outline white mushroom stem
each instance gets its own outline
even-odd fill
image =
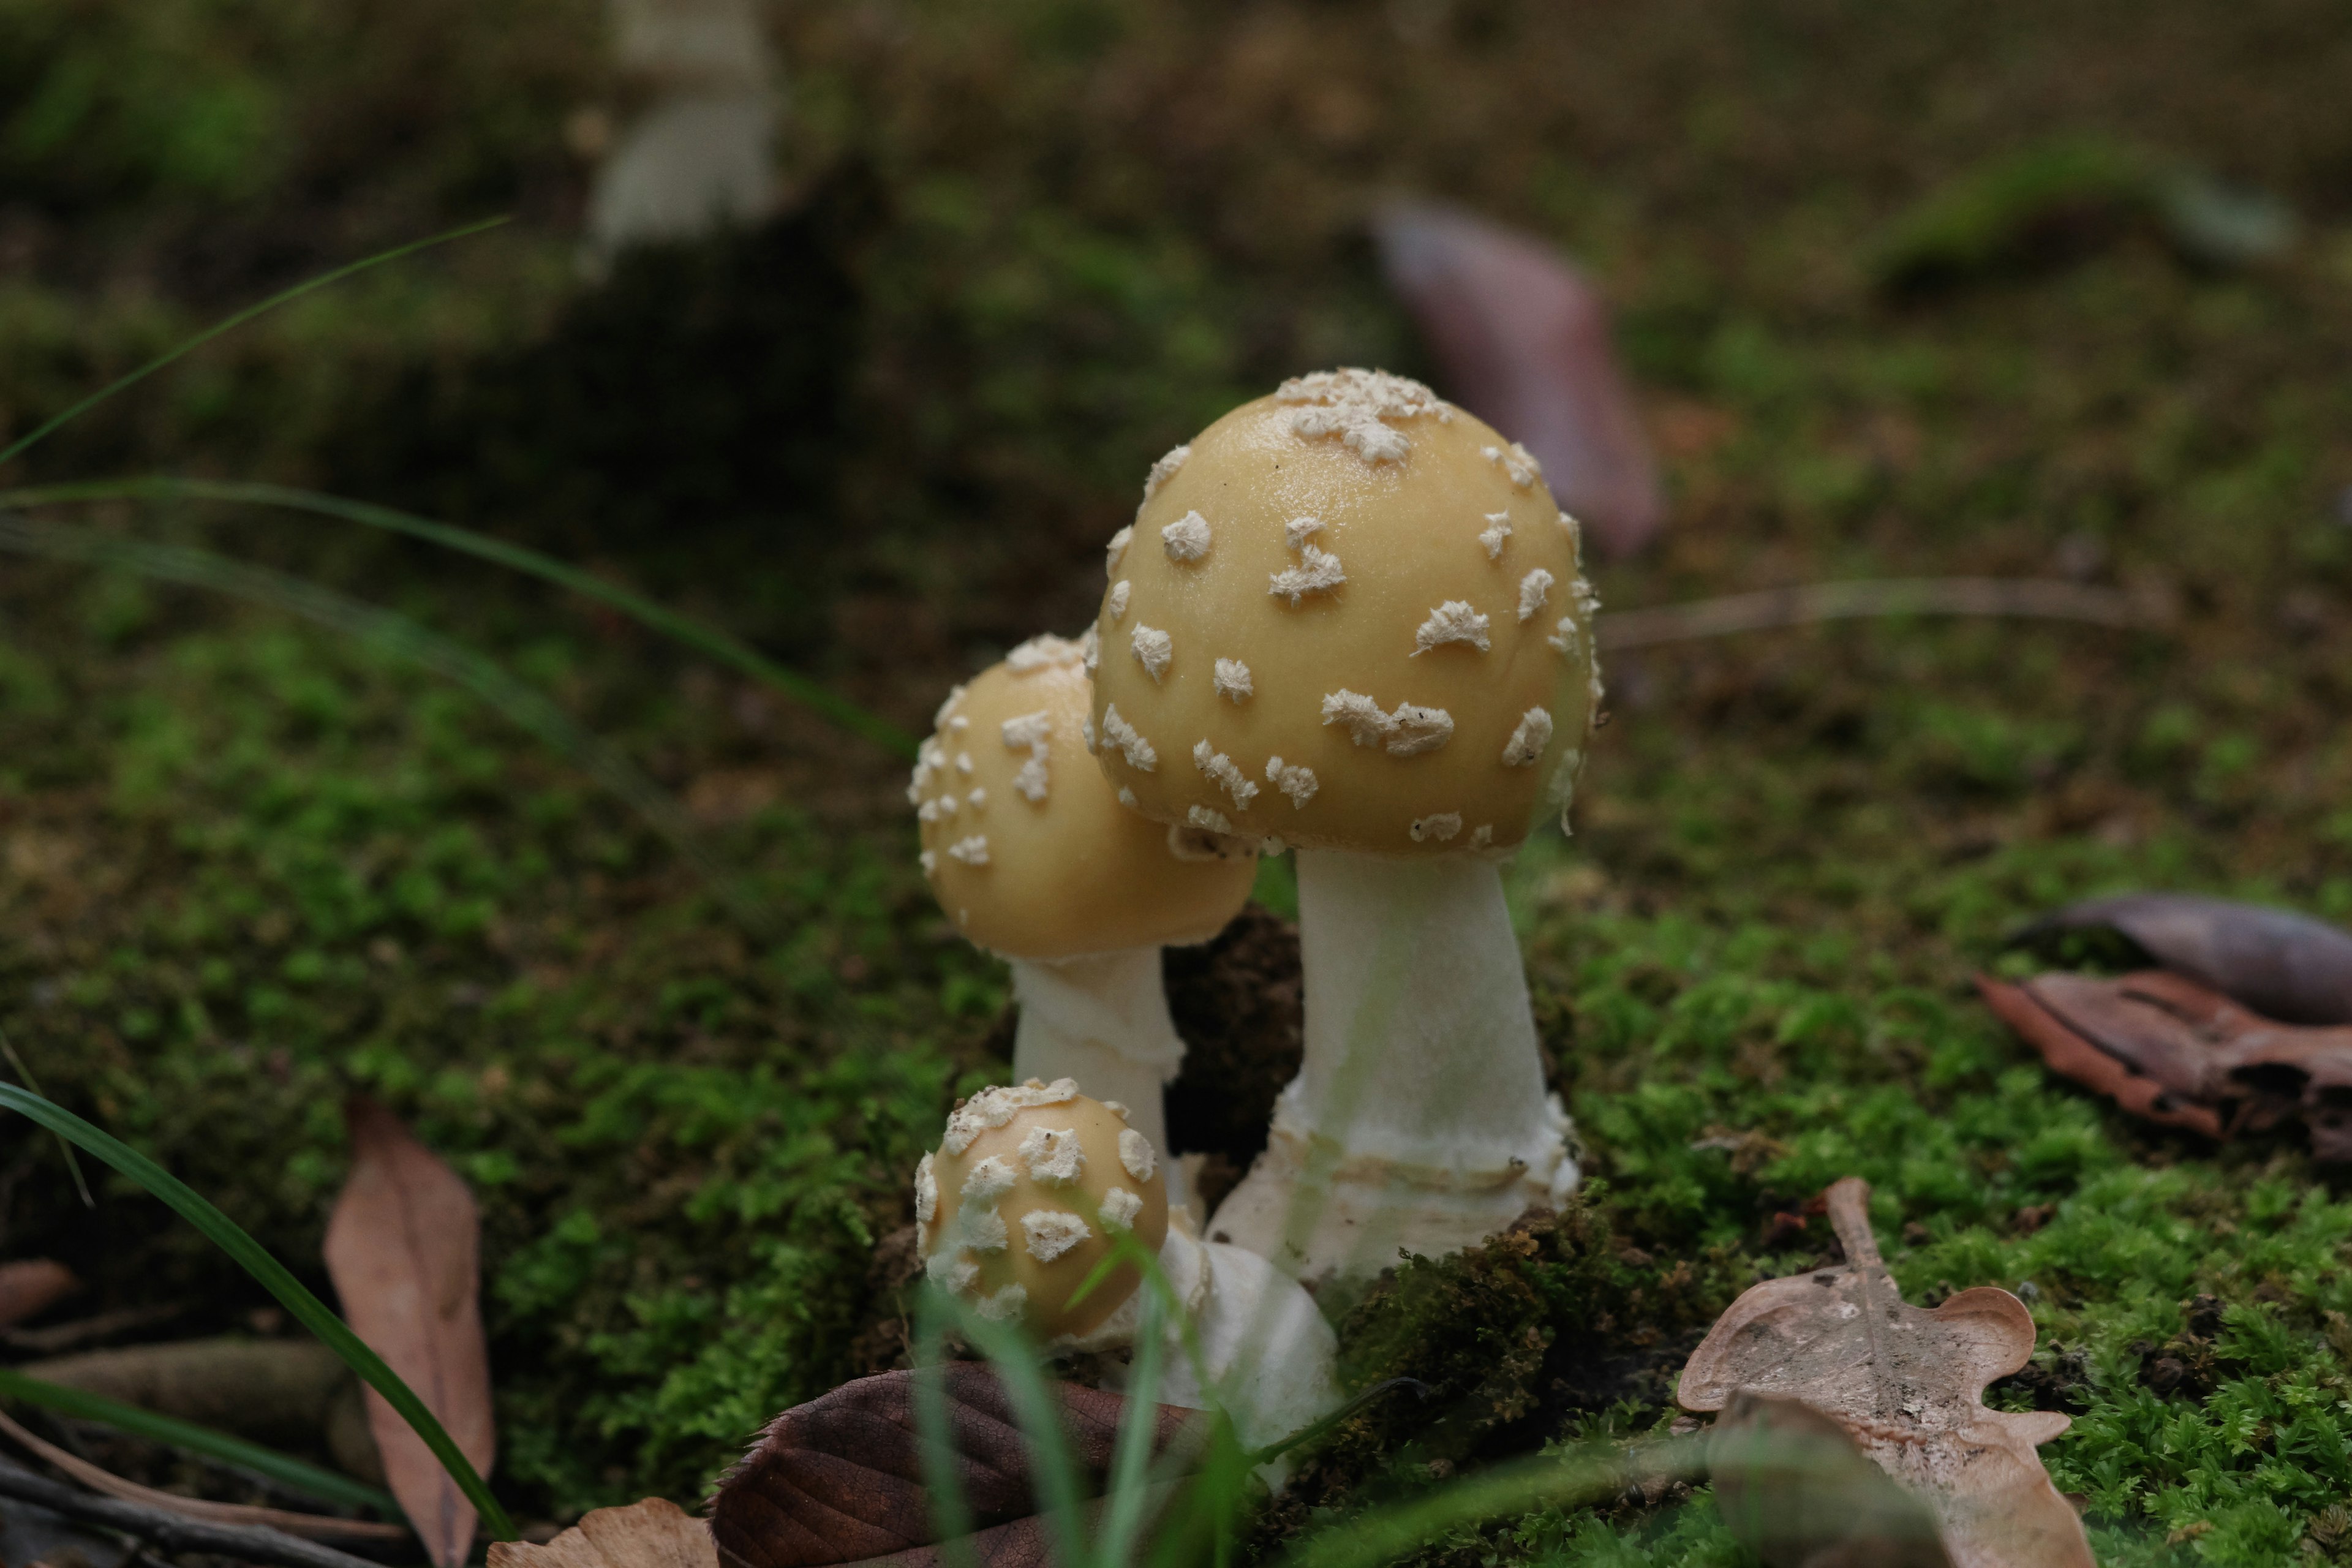
[[[1369,1158],[1460,1177],[1501,1176],[1517,1161],[1533,1167],[1559,1146],[1556,1124],[1547,1110],[1543,1068],[1520,954],[1496,862],[1468,858],[1397,858],[1300,850],[1297,860],[1305,993],[1305,1052],[1300,1073],[1281,1097],[1286,1118],[1305,1131],[1336,1142],[1348,1158]]]
[[[1507,1225],[1528,1203],[1564,1197],[1577,1173],[1564,1149],[1565,1114],[1547,1092],[1524,970],[1496,863],[1466,856],[1402,859],[1301,849],[1297,859],[1305,992],[1305,1049],[1301,1070],[1277,1100],[1268,1150],[1213,1219],[1209,1232],[1270,1257],[1290,1273],[1368,1275],[1392,1262],[1398,1247],[1435,1255],[1473,1244]]]
[[[1074,1079],[1086,1096],[1126,1106],[1129,1125],[1148,1138],[1164,1163],[1172,1206],[1185,1203],[1179,1166],[1170,1156],[1163,1104],[1163,1087],[1181,1068],[1185,1049],[1170,1016],[1163,982],[1160,948],[1153,945],[1055,961],[1012,959],[1013,993],[1019,1010],[1013,1064],[1014,1080]]]

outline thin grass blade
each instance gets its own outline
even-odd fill
[[[290,1489],[328,1503],[370,1509],[391,1520],[399,1518],[398,1505],[388,1493],[355,1479],[241,1438],[97,1394],[31,1377],[12,1369],[0,1368],[0,1397],[39,1405],[74,1418],[95,1422],[255,1473]]]
[[[481,1477],[415,1394],[340,1319],[262,1247],[218,1208],[146,1156],[79,1116],[18,1086],[0,1084],[0,1106],[19,1112],[122,1173],[169,1206],[239,1264],[284,1307],[394,1407],[427,1445],[479,1511],[484,1525],[495,1540],[516,1540],[514,1524]]]
[[[1140,1304],[1139,1320],[1126,1391],[1128,1403],[1122,1414],[1109,1479],[1108,1502],[1097,1546],[1097,1568],[1128,1568],[1151,1488],[1151,1453],[1164,1357],[1165,1312],[1159,1293],[1146,1289]]]
[[[916,757],[918,742],[898,727],[824,685],[775,662],[724,631],[540,552],[396,510],[317,492],[268,484],[152,477],[129,479],[70,483],[0,492],[0,507],[81,503],[106,500],[200,500],[272,507],[320,515],[413,537],[515,570],[602,603],[805,706],[837,726],[908,761]]]
[[[919,1302],[912,1394],[925,1483],[930,1493],[935,1531],[946,1568],[971,1568],[969,1538],[976,1527],[955,1461],[955,1447],[946,1408],[946,1397],[940,1372],[946,1363],[943,1312],[929,1299]]]
[[[933,1289],[926,1292],[953,1317],[956,1332],[988,1360],[1004,1384],[1018,1423],[1030,1446],[1033,1471],[1038,1479],[1039,1512],[1047,1518],[1056,1544],[1055,1561],[1075,1565],[1089,1560],[1077,1532],[1082,1487],[1063,1426],[1061,1410],[1038,1366],[1035,1346],[1014,1327],[981,1318],[956,1298]]]
[[[190,547],[122,540],[92,530],[35,522],[0,512],[0,550],[133,572],[151,578],[215,591],[284,611],[342,632],[460,684],[567,758],[637,814],[707,880],[748,924],[766,935],[776,930],[772,913],[701,842],[696,827],[677,803],[619,751],[586,731],[556,704],[485,656],[399,615],[293,576]]]
[[[475,235],[511,221],[503,216],[467,225],[360,259],[293,286],[231,315],[80,400],[0,451],[0,465],[5,464],[66,424],[215,339],[285,303],[353,275],[429,248]]]
[[[72,1144],[60,1137],[56,1140],[85,1208],[94,1210],[98,1205]],[[44,1093],[36,1077],[10,1042],[5,1031],[0,1031],[0,1052],[26,1088],[36,1094]]]
[[[1317,1534],[1281,1559],[1281,1568],[1370,1568],[1398,1561],[1439,1536],[1487,1520],[1527,1513],[1549,1507],[1577,1506],[1618,1494],[1625,1485],[1626,1454],[1615,1445],[1593,1444],[1562,1454],[1538,1456],[1461,1479],[1429,1495],[1379,1509]],[[1692,1439],[1670,1439],[1643,1447],[1643,1472],[1692,1479],[1703,1472],[1704,1450]]]

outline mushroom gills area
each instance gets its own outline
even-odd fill
[[[1300,849],[1297,856],[1305,985],[1305,1051],[1300,1073],[1278,1098],[1268,1148],[1210,1223],[1210,1236],[1246,1247],[1302,1276],[1371,1274],[1391,1260],[1399,1245],[1435,1255],[1473,1244],[1507,1226],[1529,1204],[1563,1198],[1577,1178],[1565,1147],[1566,1116],[1547,1090],[1525,975],[1496,862],[1462,856],[1412,860]]]
[[[1149,1139],[1166,1168],[1173,1205],[1184,1204],[1180,1170],[1170,1156],[1165,1122],[1163,1088],[1181,1069],[1185,1047],[1168,1010],[1159,946],[1150,946],[1055,961],[1013,959],[1011,967],[1019,1016],[1013,1043],[1013,1080],[1074,1079],[1084,1095],[1127,1107],[1129,1125]]]

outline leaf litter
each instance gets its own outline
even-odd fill
[[[2055,938],[2109,931],[2164,966],[2112,978],[2053,972],[2011,985],[1980,974],[1975,983],[1989,1006],[2061,1075],[2111,1099],[2137,1118],[2219,1139],[2258,1134],[2299,1122],[2307,1130],[2315,1161],[2352,1163],[2352,935],[2293,911],[2218,899],[2144,892],[2089,900],[2063,908],[2023,929],[2018,942],[2046,943]]]
[[[324,1258],[350,1326],[416,1394],[478,1470],[488,1473],[497,1447],[487,1345],[479,1308],[479,1220],[472,1194],[461,1178],[425,1147],[390,1111],[363,1096],[345,1105],[353,1163],[326,1231]],[[473,1542],[478,1512],[424,1441],[372,1388],[366,1396],[369,1426],[383,1460],[386,1480],[435,1563],[446,1568],[465,1562]]]
[[[910,1562],[939,1543],[934,1497],[925,1476],[915,1397],[917,1377],[937,1375],[941,1380],[956,1479],[978,1531],[958,1544],[969,1561],[992,1568],[1042,1561],[1052,1544],[1039,1510],[1033,1447],[1019,1425],[1011,1394],[994,1371],[978,1363],[950,1363],[934,1372],[898,1371],[858,1379],[776,1417],[718,1489],[709,1512],[719,1559],[729,1568],[813,1568],[886,1558]],[[1053,1384],[1081,1498],[1099,1498],[1106,1489],[1127,1400],[1118,1394],[1073,1383]],[[1154,1456],[1179,1469],[1198,1454],[1211,1419],[1200,1411],[1161,1405],[1151,1433]]]
[[[1799,1402],[1839,1428],[1859,1452],[1927,1505],[1950,1568],[2089,1568],[2093,1561],[2080,1521],[2049,1478],[2035,1449],[2072,1425],[2063,1413],[1999,1413],[1982,1404],[1983,1386],[2026,1365],[2037,1337],[2031,1313],[2016,1297],[1993,1286],[1963,1290],[1930,1310],[1906,1302],[1883,1262],[1867,1215],[1868,1184],[1847,1176],[1824,1194],[1830,1221],[1846,1253],[1846,1264],[1758,1284],[1734,1301],[1691,1357],[1678,1384],[1677,1402],[1692,1413],[1737,1413],[1717,1464],[1717,1484],[1744,1498],[1767,1489],[1776,1445],[1754,1440],[1759,1432],[1804,1424],[1806,1418],[1757,1405],[1759,1399]],[[1881,1527],[1888,1513],[1866,1496],[1851,1508],[1820,1510],[1823,1529]],[[1781,1562],[1822,1565],[1866,1559],[1834,1555],[1835,1539],[1812,1543],[1828,1556],[1788,1555]]]

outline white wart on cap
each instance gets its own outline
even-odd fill
[[[1090,691],[1080,642],[1041,636],[948,697],[922,749],[907,794],[919,816],[924,871],[942,908],[971,942],[1009,957],[1054,959],[1208,940],[1245,903],[1255,872],[1255,857],[1150,820],[1123,806],[1089,754]],[[1114,714],[1104,721],[1121,732],[1124,721]],[[1190,765],[1180,752],[1162,765]]]
[[[1554,503],[1533,458],[1417,383],[1375,371],[1342,370],[1299,378],[1224,416],[1156,468],[1127,547],[1116,552],[1097,632],[1101,655],[1093,694],[1098,759],[1106,775],[1151,817],[1308,847],[1406,856],[1508,849],[1570,801],[1601,696],[1591,629],[1597,604],[1580,572],[1579,529]]]

